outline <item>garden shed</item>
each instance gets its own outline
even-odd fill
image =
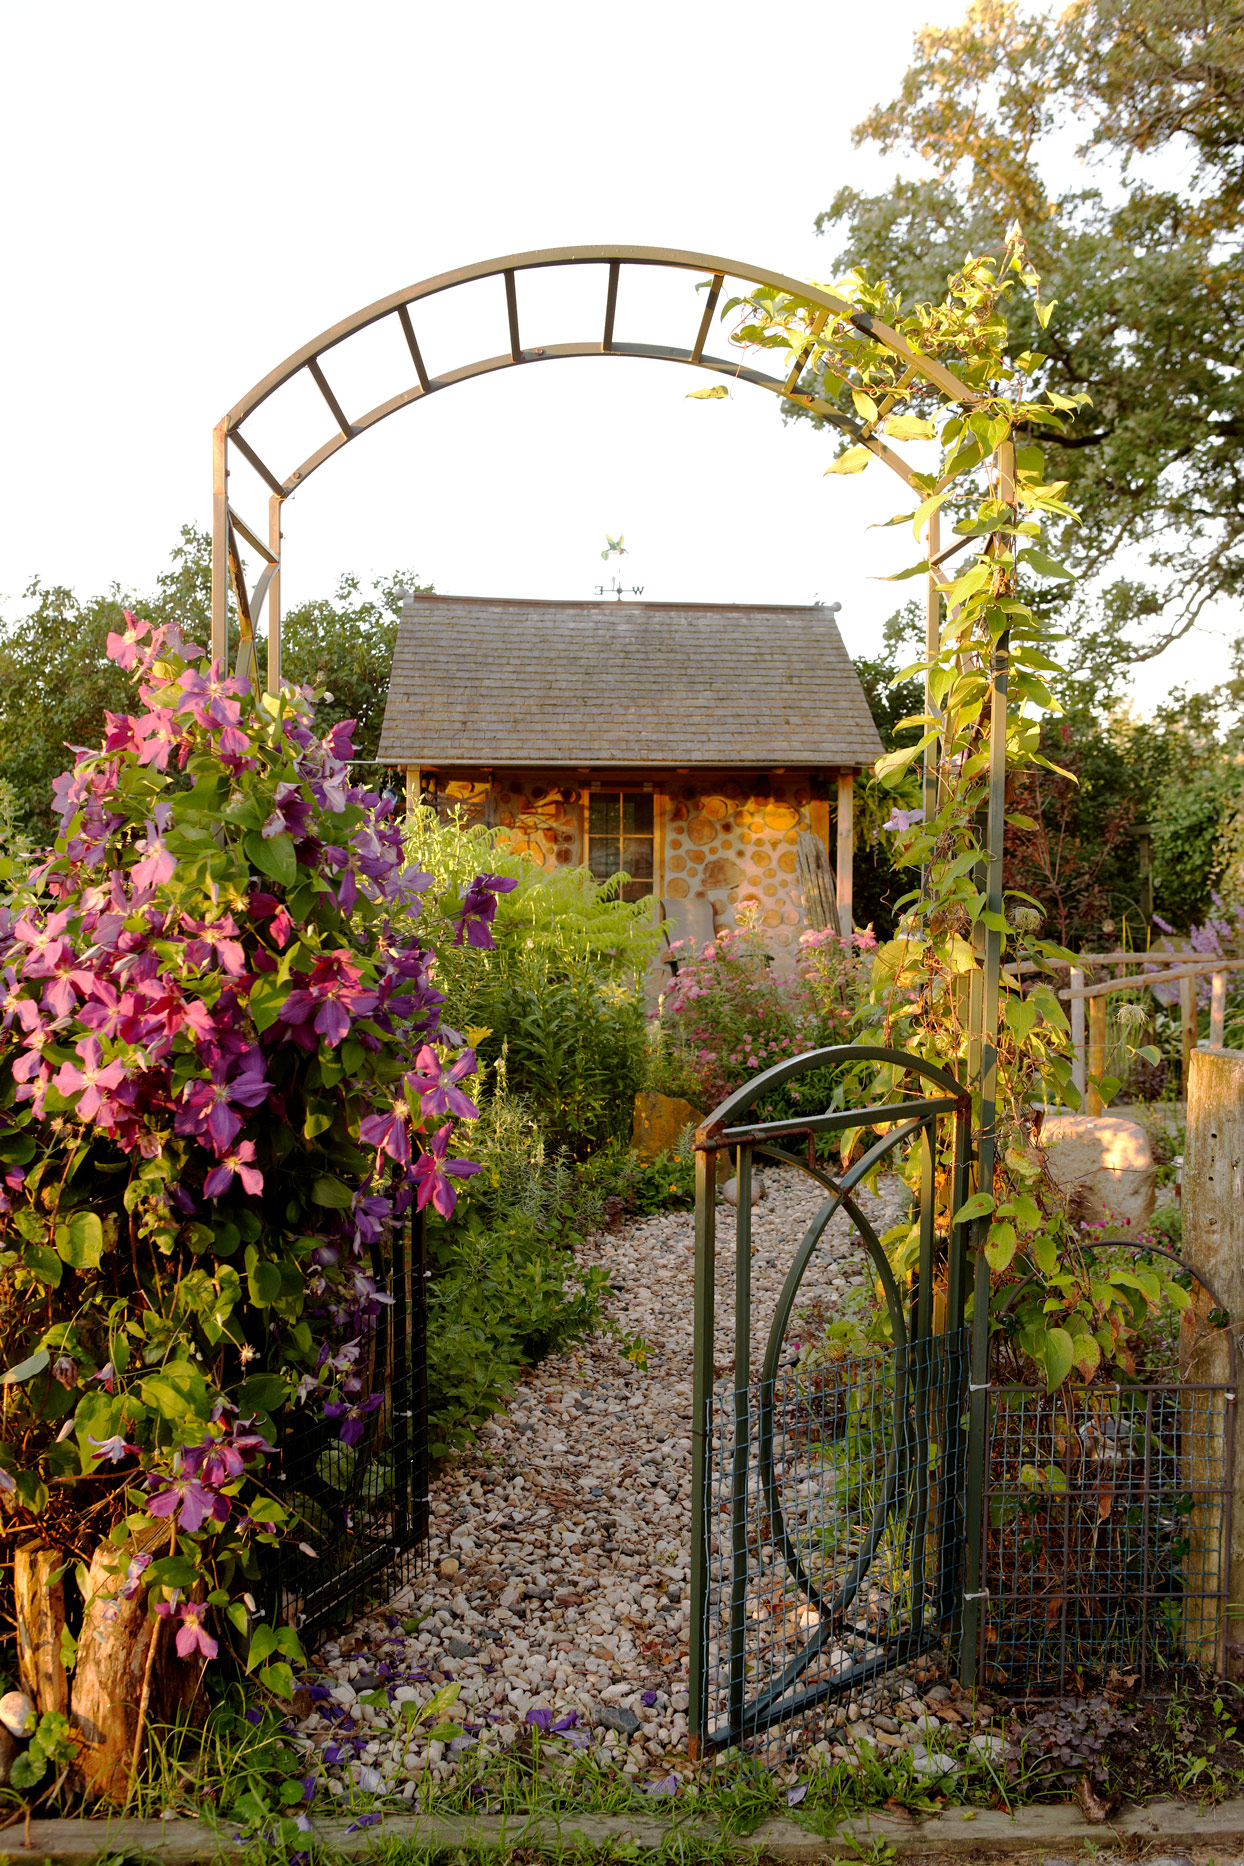
[[[585,863],[601,880],[624,869],[628,894],[660,899],[674,934],[704,940],[734,921],[739,902],[755,899],[777,963],[792,957],[805,919],[797,853],[800,832],[812,832],[833,863],[840,922],[850,929],[854,780],[882,751],[864,692],[829,607],[521,600],[417,594],[403,604],[379,753],[383,761],[406,769],[408,797],[460,805],[470,815],[506,831],[511,847],[543,866]]]

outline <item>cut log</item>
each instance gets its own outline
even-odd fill
[[[69,1711],[69,1683],[61,1656],[61,1638],[66,1625],[64,1591],[61,1575],[67,1561],[62,1551],[36,1544],[17,1549],[14,1560],[14,1589],[20,1683],[40,1714]]]
[[[71,1696],[71,1723],[81,1742],[76,1784],[87,1799],[124,1799],[130,1785],[131,1764],[146,1662],[159,1622],[149,1619],[145,1592],[128,1601],[121,1594],[128,1558],[124,1550],[108,1542],[96,1550],[89,1569],[87,1592]]]

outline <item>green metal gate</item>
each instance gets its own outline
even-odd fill
[[[807,1052],[760,1075],[724,1102],[697,1135],[692,1571],[691,1731],[698,1745],[731,1745],[852,1689],[959,1631],[973,1646],[979,1598],[981,1459],[972,1442],[984,1440],[988,1301],[970,1338],[966,1227],[949,1222],[967,1199],[972,1158],[969,1092],[949,1074],[903,1052],[865,1045]],[[846,1213],[862,1239],[885,1297],[892,1345],[808,1377],[781,1365],[788,1324],[808,1266],[837,1213]],[[827,1195],[796,1251],[772,1317],[761,1365],[752,1367],[752,1172],[759,1159],[798,1169]],[[878,1165],[911,1156],[919,1160],[919,1259],[908,1296],[901,1292],[876,1232],[857,1202],[856,1191]],[[803,1074],[873,1065],[895,1083],[884,1101],[791,1120],[747,1119],[771,1091]],[[717,1295],[716,1168],[722,1149],[735,1159],[737,1195],[734,1249],[734,1362],[728,1386],[714,1381],[713,1344]],[[814,1136],[849,1129],[880,1130],[856,1164],[835,1176],[815,1161]]]

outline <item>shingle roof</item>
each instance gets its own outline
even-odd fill
[[[644,766],[855,767],[870,765],[882,750],[865,696],[829,609],[807,606],[540,601],[430,595],[409,597],[403,605],[378,756],[399,764]]]

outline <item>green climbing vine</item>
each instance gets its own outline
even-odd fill
[[[907,486],[911,502],[888,523],[910,527],[924,554],[894,580],[923,577],[931,590],[928,653],[895,675],[925,678],[926,711],[905,722],[917,736],[878,761],[876,777],[896,798],[887,828],[896,862],[919,873],[891,939],[879,947],[858,1035],[951,1069],[973,1087],[975,1128],[981,1137],[976,1188],[961,1209],[997,1283],[1014,1285],[999,1325],[1011,1356],[1038,1363],[1051,1389],[1070,1377],[1134,1367],[1134,1341],[1152,1307],[1165,1299],[1186,1307],[1188,1294],[1159,1268],[1091,1261],[1043,1162],[1038,1136],[1046,1104],[1077,1106],[1059,969],[1071,956],[1042,936],[1039,904],[989,871],[988,847],[1002,848],[1000,812],[1014,825],[1034,827],[1007,803],[1016,775],[1035,763],[1054,770],[1039,748],[1042,716],[1058,713],[1055,604],[1028,592],[1072,578],[1056,557],[1056,534],[1077,522],[1060,482],[1046,478],[1042,443],[1088,400],[1041,387],[1042,353],[1011,349],[1005,307],[1015,292],[1029,292],[1042,330],[1051,316],[1018,228],[1011,228],[1001,258],[968,256],[940,301],[907,307],[888,287],[856,272],[830,290],[842,308],[765,287],[724,306],[739,346],[782,353],[792,396],[841,433],[844,445],[827,472],[849,476],[884,461]],[[915,1225],[901,1225],[886,1238],[896,1269],[910,1271],[919,1245]],[[950,1161],[938,1161],[939,1230],[945,1238],[952,1214]],[[898,1072],[884,1068],[852,1087],[874,1102],[896,1088]],[[1096,1085],[1107,1102],[1120,1085],[1106,1079]]]

